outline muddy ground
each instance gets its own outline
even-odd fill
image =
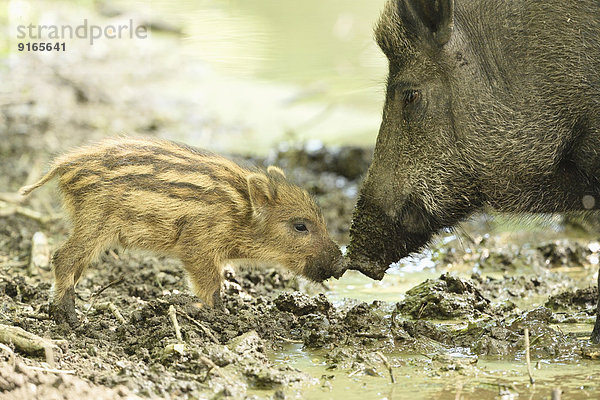
[[[529,331],[531,355],[534,359],[575,364],[598,357],[598,349],[588,343],[599,293],[593,281],[600,255],[599,234],[568,235],[562,218],[558,218],[553,233],[485,234],[490,226],[486,217],[476,217],[470,224],[434,243],[431,258],[439,277],[425,280],[407,292],[403,302],[332,300],[331,290],[278,269],[242,267],[226,273],[224,292],[225,311],[205,308],[189,293],[181,266],[176,260],[132,251],[111,250],[86,272],[77,286],[76,306],[83,324],[73,331],[48,319],[48,302],[52,276],[48,265],[31,265],[31,242],[36,231],[44,233],[51,253],[66,237],[70,226],[63,220],[55,185],[46,186],[24,201],[14,194],[19,187],[38,178],[53,155],[92,140],[122,132],[165,137],[186,129],[206,131],[208,136],[229,130],[208,116],[196,115],[192,122],[164,110],[153,84],[168,74],[160,65],[147,66],[118,79],[106,79],[105,71],[124,70],[126,51],[117,58],[77,56],[67,63],[33,56],[15,58],[1,70],[0,81],[7,82],[0,109],[0,324],[19,328],[45,339],[45,349],[27,350],[8,338],[0,352],[0,398],[80,399],[85,398],[301,398],[306,387],[317,387],[326,399],[336,380],[327,371],[388,381],[387,361],[392,371],[401,366],[395,355],[424,355],[427,360],[409,365],[425,377],[446,376],[451,383],[457,376],[478,377],[477,357],[491,356],[523,366],[525,329]],[[331,234],[341,244],[346,244],[349,224],[360,180],[369,164],[372,150],[354,147],[328,148],[283,144],[264,157],[235,154],[258,165],[276,164],[285,169],[292,179],[315,195],[323,209]],[[323,373],[320,377],[279,361],[272,355],[292,344],[324,354]],[[500,399],[527,389],[504,383],[497,383]],[[595,392],[598,373],[591,371],[583,393],[590,396]],[[545,383],[538,394],[544,398],[561,382]],[[174,308],[182,339],[177,338],[170,307]],[[192,111],[194,103],[181,100],[177,107]],[[442,389],[439,398],[455,398],[455,393]],[[84,61],[86,69],[76,67]],[[201,145],[201,139],[189,144]]]

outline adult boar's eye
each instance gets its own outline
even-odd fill
[[[301,223],[295,223],[294,225],[294,229],[298,232],[304,233],[302,232],[308,232],[308,230],[305,224]]]
[[[403,101],[405,106],[414,103],[418,101],[421,95],[420,91],[418,90],[408,90],[403,92]]]

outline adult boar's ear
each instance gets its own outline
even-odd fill
[[[454,22],[454,0],[398,0],[398,11],[404,25],[418,35],[422,32],[426,35],[432,35],[433,40],[437,45],[442,46],[448,42],[452,33]]]
[[[274,187],[268,178],[262,174],[254,173],[247,176],[248,191],[252,207],[255,212],[259,209],[265,206],[273,200],[275,193]]]

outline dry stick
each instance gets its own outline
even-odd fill
[[[287,343],[296,344],[302,344],[305,343],[301,340],[289,339],[279,335],[275,335],[275,337],[276,339]]]
[[[384,365],[387,369],[390,375],[391,383],[397,383],[393,374],[393,370],[391,365],[388,360],[383,353],[379,352],[374,353],[380,357]]]
[[[5,351],[9,354],[9,360],[13,367],[13,369],[14,369],[16,362],[16,357],[14,351],[9,347],[1,343],[0,344],[0,349],[4,350]]]
[[[126,324],[126,321],[114,303],[110,302],[109,301],[108,307],[118,321],[122,324]]]
[[[84,315],[87,316],[87,315],[89,311],[94,305],[96,300],[100,294],[109,288],[117,284],[121,283],[124,279],[124,275],[121,275],[119,278],[109,283],[97,291],[92,294],[88,300],[92,300],[89,307]]]
[[[60,219],[60,215],[46,215],[34,210],[25,207],[12,204],[0,200],[0,216],[11,216],[16,214],[24,216],[37,221],[43,224],[47,223],[56,219]]]
[[[27,318],[29,318],[39,320],[49,320],[50,318],[48,315],[40,313],[30,312],[25,312],[21,314],[21,315]]]
[[[48,345],[47,344],[44,348],[46,362],[50,367],[51,368],[55,368],[55,363],[54,352],[52,346]]]
[[[524,333],[525,339],[526,355],[526,359],[527,369],[529,377],[530,383],[534,385],[535,381],[532,375],[531,363],[530,356],[529,332],[528,328],[525,328]]]
[[[174,327],[176,338],[179,342],[183,341],[181,333],[180,326],[177,319],[175,306],[171,305],[169,307],[168,314]]]
[[[220,344],[220,342],[209,329],[202,324],[191,317],[186,313],[182,311],[177,311],[178,314],[184,317],[201,329],[205,334],[207,336],[216,344]]]
[[[30,263],[27,261],[7,261],[0,263],[0,265],[4,268],[17,268],[26,266]]]
[[[212,371],[213,371],[222,378],[229,384],[231,384],[231,383],[226,375],[221,371],[220,367],[216,365],[213,361],[208,358],[204,356],[200,356],[199,358],[209,369],[208,373],[207,371],[207,375]]]
[[[354,335],[358,337],[377,339],[384,339],[389,337],[388,335],[381,333],[380,333],[359,332]]]
[[[46,215],[34,210],[29,209],[21,206],[17,206],[15,212],[18,214],[40,222],[44,224],[61,218],[61,215],[56,214]]]
[[[99,295],[104,291],[113,286],[122,282],[123,282],[124,278],[124,274],[115,280],[109,283],[100,289],[96,292],[92,294],[91,298]]]
[[[34,334],[24,330],[19,327],[1,324],[0,325],[0,343],[10,344],[11,343],[19,350],[28,354],[38,354],[43,352],[47,346],[54,346],[54,343]]]
[[[0,200],[9,203],[21,203],[24,198],[23,196],[16,192],[0,192]]]
[[[116,305],[111,302],[107,302],[105,303],[101,303],[96,306],[96,308],[100,310],[104,310],[108,309],[115,317],[121,324],[126,324],[126,321],[116,306]]]
[[[117,262],[118,260],[119,262],[120,258],[112,248],[111,250],[109,250],[108,254],[112,256]]]

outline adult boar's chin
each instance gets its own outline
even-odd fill
[[[350,230],[350,243],[348,247],[349,269],[357,270],[373,279],[381,280],[390,264],[396,262],[423,247],[430,239],[435,232],[441,228],[434,217],[425,211],[424,207],[420,206],[418,201],[411,200],[405,201],[399,212],[393,216],[386,214],[382,208],[369,201],[366,196],[361,196],[356,205]]]

